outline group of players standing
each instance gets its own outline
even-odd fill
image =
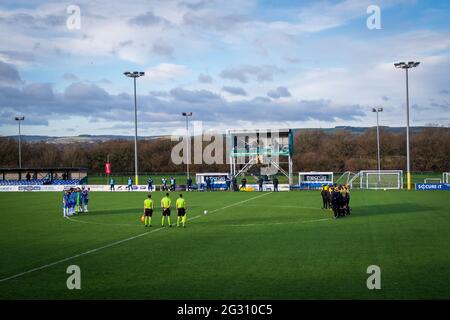
[[[154,208],[154,204],[151,193],[149,193],[144,201],[144,211],[143,215],[141,219],[145,227],[152,227],[152,217]],[[182,194],[179,194],[179,198],[176,200],[175,207],[177,210],[178,215],[177,220],[177,227],[181,226],[185,227],[187,218],[186,212],[187,208],[185,199],[184,199]],[[164,227],[166,218],[169,227],[172,227],[170,216],[171,212],[171,204],[172,204],[169,193],[166,193],[164,197],[161,200],[162,215],[162,219],[161,226]]]
[[[63,216],[66,217],[83,212],[88,212],[88,208],[89,196],[90,188],[86,188],[83,186],[82,188],[78,187],[64,190],[63,197]]]
[[[349,205],[350,201],[350,189],[348,185],[342,185],[336,186],[324,185],[321,190],[321,194],[323,202],[323,209],[331,209],[334,214],[334,218],[338,218],[343,217],[350,215],[351,210]]]

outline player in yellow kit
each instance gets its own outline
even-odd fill
[[[178,199],[176,201],[176,208],[178,212],[177,223],[177,227],[180,227],[180,219],[184,228],[185,226],[187,217],[186,214],[186,204],[185,199],[184,199],[182,194],[180,194]]]
[[[152,226],[151,222],[153,210],[153,201],[151,198],[151,194],[148,194],[148,198],[144,200],[144,223],[145,227],[150,227]]]
[[[162,215],[162,225],[164,228],[165,218],[167,215],[168,224],[170,228],[171,226],[170,215],[170,211],[171,201],[169,197],[169,193],[166,193],[166,196],[161,199]]]

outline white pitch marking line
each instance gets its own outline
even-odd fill
[[[50,267],[76,258],[96,252],[125,242],[136,239],[149,234],[159,231],[163,229],[163,227],[150,231],[131,237],[111,243],[111,244],[106,245],[93,249],[87,251],[70,257],[66,258],[47,264],[15,275],[5,278],[1,279],[0,282],[3,282],[12,279],[17,278],[24,275]]]
[[[36,268],[31,269],[27,271],[23,272],[1,279],[0,278],[0,283],[13,279],[38,271],[51,267],[55,265],[87,255],[116,245],[142,237],[149,234],[154,233],[166,228],[160,226],[160,228],[133,236],[128,238],[124,239],[96,248],[89,250],[79,254],[56,261]],[[246,202],[269,194],[271,193],[265,193],[265,194],[253,197],[222,208],[216,209],[211,211],[211,213],[217,212]],[[197,218],[202,216],[201,214],[190,219],[193,220]]]

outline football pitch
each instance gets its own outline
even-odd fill
[[[321,193],[314,191],[267,193],[241,192],[184,193],[189,210],[187,228],[161,228],[161,211],[157,208],[153,216],[153,227],[146,229],[140,221],[145,193],[90,193],[89,212],[66,219],[62,217],[62,193],[0,193],[0,299],[450,299],[450,196],[444,191],[355,191],[351,193],[352,214],[345,218],[334,220],[330,211],[321,209]],[[368,276],[367,267],[375,264],[381,268],[381,290],[368,290],[366,283]],[[70,275],[65,272],[69,265],[78,265],[81,271],[81,290],[69,290],[65,284]],[[154,192],[153,197],[158,207],[162,193]],[[176,213],[172,210],[172,224],[176,223]],[[176,193],[171,195],[174,204]]]

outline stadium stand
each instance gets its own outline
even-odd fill
[[[72,185],[87,184],[87,169],[83,168],[0,168],[0,186],[43,185]]]
[[[57,179],[50,181],[46,179],[34,179],[30,180],[0,180],[0,185],[3,186],[25,185],[47,185],[77,185],[82,184],[80,179],[71,179],[67,180]]]

